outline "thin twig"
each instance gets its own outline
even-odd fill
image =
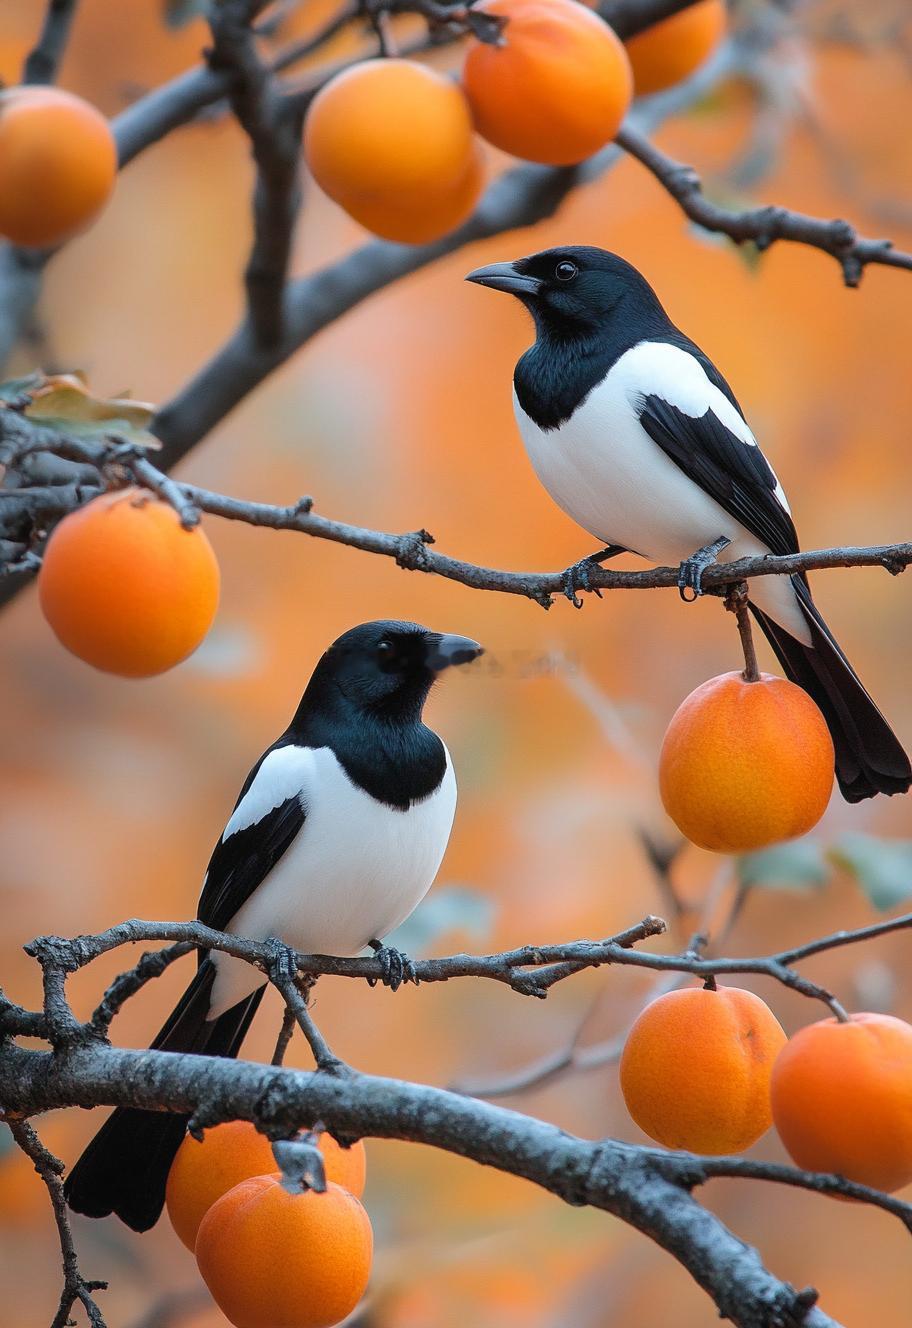
[[[897,250],[891,240],[862,238],[850,223],[841,219],[823,219],[775,205],[735,210],[718,205],[705,197],[701,180],[694,168],[677,161],[662,151],[628,120],[617,134],[616,141],[624,150],[643,164],[678,203],[688,218],[710,231],[725,234],[737,244],[751,242],[762,252],[778,241],[789,241],[820,249],[835,258],[841,267],[846,287],[858,287],[867,264],[877,264],[912,271],[912,254]]]
[[[282,1023],[278,1034],[273,1054],[270,1063],[274,1066],[281,1066],[284,1062],[284,1058],[292,1038],[296,1024],[295,1010],[286,1005],[283,1015]]]
[[[92,1293],[107,1288],[108,1282],[84,1279],[80,1271],[61,1181],[64,1165],[45,1148],[33,1127],[27,1121],[10,1118],[8,1122],[13,1137],[20,1148],[29,1157],[48,1190],[58,1231],[61,1251],[64,1280],[59,1306],[50,1328],[64,1328],[71,1323],[70,1312],[77,1301],[81,1303],[92,1328],[105,1328],[105,1321]]]
[[[107,482],[102,475],[115,459],[136,482],[171,500],[187,523],[199,511],[262,528],[293,531],[394,559],[401,568],[443,576],[470,588],[522,596],[549,608],[555,596],[563,597],[567,572],[514,572],[480,566],[435,551],[431,534],[424,530],[398,534],[360,527],[315,513],[310,496],[286,507],[244,500],[169,479],[159,464],[131,449],[70,436],[36,425],[16,412],[0,409],[0,451],[14,460],[31,450],[45,452],[98,467],[98,490],[86,484],[65,486],[47,485],[0,493],[0,535],[20,542],[29,533],[31,512],[39,514],[44,528],[102,490]],[[759,555],[710,566],[703,573],[703,589],[718,592],[749,578],[835,568],[877,566],[896,575],[912,562],[912,541],[871,547],[844,546],[779,556]],[[665,568],[624,572],[594,566],[589,574],[591,590],[676,588],[679,569]]]

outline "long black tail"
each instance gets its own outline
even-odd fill
[[[824,715],[834,743],[836,775],[842,793],[847,802],[857,802],[880,793],[889,795],[906,792],[912,783],[912,768],[907,754],[845,657],[815,605],[806,582],[796,574],[791,579],[810,632],[812,645],[806,646],[787,633],[784,629],[751,603],[752,611],[790,680],[802,687],[815,701]]]
[[[162,1211],[169,1168],[186,1132],[187,1116],[129,1108],[117,1108],[94,1137],[65,1181],[65,1197],[72,1210],[95,1218],[115,1213],[134,1231],[145,1231],[154,1225]],[[262,997],[263,987],[212,1021],[207,1020],[215,969],[210,959],[205,959],[168,1021],[151,1044],[156,1049],[235,1058]]]

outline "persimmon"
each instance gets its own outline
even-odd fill
[[[10,88],[0,93],[0,233],[15,244],[32,247],[54,246],[88,225],[102,209],[114,187],[117,169],[117,148],[107,119],[84,99],[56,88],[36,85]]]
[[[708,680],[681,702],[666,731],[659,762],[660,792],[666,811],[685,836],[702,848],[727,853],[750,851],[806,833],[819,821],[828,803],[834,779],[834,747],[822,713],[808,694],[790,681],[764,673],[754,683],[734,671]]]
[[[360,62],[331,79],[315,98],[305,122],[304,151],[308,167],[321,188],[355,218],[385,238],[408,239],[415,229],[423,239],[437,238],[458,223],[470,210],[480,189],[481,178],[470,111],[460,88],[441,74],[409,60],[385,58]]]
[[[374,234],[396,242],[414,244],[428,243],[450,232],[470,216],[481,193],[484,182],[484,159],[480,148],[476,145],[465,174],[456,185],[440,190],[424,187],[414,191],[402,189],[396,197],[366,200],[349,198],[344,205],[350,216]]]
[[[771,1123],[770,1078],[775,1060],[787,1037],[766,1003],[749,990],[721,986],[717,989],[689,988],[667,993],[650,1003],[633,1023],[620,1060],[620,1084],[630,1116],[649,1137],[668,1147],[716,1155],[745,1150],[765,1133]]]
[[[38,581],[40,606],[60,642],[76,656],[105,671],[129,677],[147,677],[171,668],[195,650],[209,630],[218,605],[219,569],[212,547],[200,527],[185,531],[173,507],[133,487],[99,496],[63,519],[50,535]]]
[[[483,0],[472,10],[507,19],[499,46],[473,39],[466,54],[462,81],[480,134],[495,146],[520,158],[553,165],[574,165],[603,147],[615,136],[632,98],[633,80],[627,53],[611,28],[597,15],[575,0]]]
[[[234,1120],[206,1129],[201,1142],[188,1134],[176,1154],[169,1173],[166,1189],[166,1205],[171,1224],[181,1240],[192,1252],[201,1220],[214,1202],[241,1181],[275,1172],[276,1166],[270,1142],[251,1122]],[[360,1198],[364,1190],[366,1165],[364,1144],[359,1141],[345,1150],[325,1131],[319,1138],[319,1146],[323,1155],[326,1177]]]
[[[774,1124],[787,1150],[798,1167],[837,1174],[890,1193],[912,1182],[912,1025],[887,1014],[856,1013],[846,1022],[831,1018],[807,1026],[794,1035],[780,1053],[773,1070],[771,1090]]]
[[[328,1328],[347,1317],[362,1299],[370,1273],[373,1241],[370,1221],[359,1200],[341,1187],[330,1182],[325,1192],[288,1193],[277,1174],[244,1180],[217,1200],[204,1216],[199,1228],[195,1251],[200,1272],[219,1308],[236,1328]]]
[[[720,42],[725,32],[727,19],[725,0],[698,0],[700,1],[627,39],[625,45],[632,68],[636,95],[645,95],[661,91],[687,78],[700,67]]]

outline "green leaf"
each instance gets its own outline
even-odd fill
[[[852,874],[867,897],[878,911],[887,911],[912,898],[912,840],[890,840],[859,832],[851,832],[841,836],[831,848],[830,855],[833,862]]]
[[[481,942],[489,933],[494,911],[492,901],[477,891],[465,887],[451,886],[436,889],[400,927],[388,938],[388,942],[413,957],[424,956],[441,936],[454,931],[464,933]]]
[[[781,844],[759,851],[739,856],[735,861],[739,884],[743,888],[758,886],[763,888],[809,890],[820,888],[829,879],[830,871],[824,851],[815,840],[804,838]]]

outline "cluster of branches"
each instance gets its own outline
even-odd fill
[[[55,1325],[63,1323],[78,1300],[96,1328],[104,1322],[92,1292],[102,1285],[82,1278],[60,1189],[62,1165],[46,1151],[27,1118],[58,1107],[130,1106],[188,1114],[193,1132],[229,1120],[249,1120],[274,1139],[290,1138],[320,1122],[344,1143],[369,1135],[428,1144],[532,1181],[568,1202],[604,1209],[648,1235],[677,1259],[712,1297],[722,1315],[745,1328],[822,1328],[835,1322],[817,1307],[814,1289],[797,1291],[768,1272],[757,1254],[693,1197],[694,1190],[719,1176],[771,1181],[870,1203],[897,1217],[912,1231],[912,1205],[848,1180],[740,1157],[701,1157],[607,1140],[581,1140],[541,1121],[448,1090],[361,1074],[331,1050],[308,1010],[306,993],[319,975],[376,982],[384,973],[378,959],[296,954],[275,941],[259,942],[219,933],[199,924],[130,921],[89,937],[42,936],[25,947],[43,969],[44,1001],[41,1010],[26,1010],[0,993],[0,1100],[4,1119],[49,1189],[61,1238],[65,1284]],[[128,999],[197,947],[225,952],[254,966],[277,988],[286,1004],[286,1018],[273,1064],[265,1066],[192,1055],[117,1049],[108,1041],[112,1022]],[[706,958],[695,947],[682,954],[664,954],[636,948],[666,928],[655,916],[604,940],[522,947],[499,954],[460,954],[415,962],[414,981],[420,984],[475,977],[495,981],[522,995],[544,997],[552,987],[579,972],[608,965],[686,974],[708,981],[731,974],[761,974],[843,1013],[834,996],[796,971],[795,964],[826,951],[912,926],[912,914],[850,932],[841,932],[780,953],[753,958]],[[148,953],[112,982],[87,1020],[78,1020],[66,995],[67,976],[117,947],[141,941],[169,941],[167,948]],[[312,1049],[316,1068],[308,1073],[281,1065],[291,1028],[300,1028]],[[50,1050],[27,1050],[16,1038],[41,1038]]]
[[[718,1175],[763,1179],[872,1203],[912,1226],[911,1206],[843,1179],[740,1158],[704,1158],[603,1140],[594,1143],[464,1094],[361,1074],[334,1054],[311,1018],[305,991],[318,975],[375,981],[382,975],[377,960],[294,955],[275,943],[261,944],[212,932],[197,923],[153,924],[132,921],[93,937],[41,938],[28,948],[43,968],[44,1000],[41,1010],[26,1010],[0,994],[0,1109],[48,1189],[60,1234],[65,1284],[53,1328],[61,1328],[78,1302],[95,1328],[104,1326],[93,1283],[80,1273],[62,1196],[61,1164],[46,1151],[28,1118],[60,1106],[128,1105],[192,1115],[193,1128],[244,1118],[278,1139],[322,1121],[343,1141],[369,1135],[422,1142],[529,1179],[571,1203],[603,1208],[645,1233],[673,1255],[711,1296],[722,1315],[745,1328],[823,1328],[834,1323],[817,1305],[814,1289],[797,1290],[770,1274],[757,1254],[694,1198],[694,1190]],[[35,569],[46,534],[62,516],[110,485],[136,482],[172,503],[189,526],[204,512],[275,529],[290,529],[393,558],[403,567],[436,573],[475,588],[523,595],[547,606],[555,594],[574,596],[579,583],[573,572],[515,573],[480,567],[437,553],[426,530],[392,535],[320,517],[307,497],[289,508],[246,502],[170,479],[169,471],[252,390],[322,329],[378,290],[464,246],[550,217],[572,191],[599,177],[627,154],[641,163],[699,227],[763,249],[785,240],[818,249],[836,259],[847,286],[855,286],[870,263],[912,270],[912,256],[858,234],[850,224],[774,207],[728,209],[707,200],[696,173],[659,150],[648,136],[670,115],[686,107],[727,74],[749,70],[764,35],[741,33],[694,81],[634,108],[613,145],[577,168],[519,165],[492,182],[473,217],[449,237],[422,247],[374,241],[306,278],[289,278],[292,235],[301,197],[300,126],[312,98],[340,66],[326,66],[297,78],[291,72],[346,26],[360,24],[388,51],[393,26],[404,12],[423,16],[427,32],[405,49],[416,55],[480,29],[470,7],[433,0],[348,0],[313,36],[265,54],[278,18],[262,0],[219,0],[211,14],[212,44],[204,63],[139,99],[113,122],[122,167],[177,128],[219,108],[231,111],[248,137],[256,167],[252,247],[245,274],[246,308],[242,323],[212,358],[159,412],[151,426],[162,447],[153,452],[116,438],[93,440],[34,422],[13,402],[0,410],[0,574],[0,598],[10,598]],[[258,967],[286,1000],[286,1017],[272,1066],[113,1048],[110,1025],[123,1003],[174,962],[198,946],[221,950]],[[471,977],[495,980],[521,994],[544,997],[553,985],[591,967],[628,965],[711,980],[723,974],[763,974],[845,1015],[837,999],[794,967],[814,954],[912,924],[912,915],[753,960],[709,957],[697,941],[682,955],[655,953],[638,947],[665,927],[654,917],[604,941],[528,947],[492,956],[457,955],[415,964],[420,983]],[[719,592],[748,577],[839,566],[882,565],[895,574],[912,562],[912,543],[865,549],[841,548],[734,563],[707,571],[704,585]],[[0,360],[5,358],[30,327],[50,254],[5,247],[0,252]],[[170,941],[113,982],[87,1021],[77,1019],[66,996],[67,975],[115,947],[138,941]],[[23,72],[28,81],[52,81],[66,43],[76,0],[51,0],[41,37]],[[626,38],[694,0],[601,0],[600,13]],[[676,585],[674,569],[616,573],[592,565],[584,585],[595,590]],[[317,1068],[303,1073],[280,1064],[288,1037],[295,1026],[307,1037]],[[41,1038],[48,1050],[26,1049],[21,1037]]]
[[[635,106],[613,145],[577,168],[519,165],[493,181],[472,218],[456,231],[433,244],[409,247],[376,240],[309,276],[290,280],[288,271],[292,234],[300,200],[300,123],[313,96],[341,66],[329,65],[295,80],[288,72],[346,26],[364,22],[375,29],[378,15],[422,14],[428,32],[407,49],[414,54],[460,39],[479,18],[463,5],[423,0],[347,0],[323,28],[266,56],[262,48],[277,24],[262,0],[220,0],[211,13],[213,45],[204,63],[142,97],[113,121],[122,167],[177,128],[221,105],[231,108],[249,138],[257,172],[253,204],[254,237],[246,272],[247,310],[238,328],[202,369],[160,409],[152,427],[162,444],[157,460],[166,473],[263,380],[320,331],[369,296],[406,275],[472,243],[552,216],[570,192],[601,176],[627,154],[639,161],[700,227],[764,249],[781,240],[812,246],[836,258],[847,284],[856,285],[869,263],[912,269],[912,255],[897,251],[888,240],[862,238],[848,222],[811,217],[779,206],[729,210],[706,199],[696,172],[665,155],[647,135],[732,72],[749,75],[768,36],[766,27],[736,35],[706,70],[687,84]],[[434,571],[472,586],[523,594],[544,603],[561,591],[575,592],[574,581],[558,573],[540,576],[478,568],[428,549],[429,537],[421,530],[402,536],[363,529],[317,516],[309,499],[291,509],[241,503],[199,490],[188,497],[206,511],[284,529],[292,528],[397,558],[403,565]],[[49,527],[85,497],[68,466],[52,462],[60,453],[50,439],[39,485],[32,483],[33,469],[18,470],[9,453],[0,498],[0,602],[12,597],[33,572]],[[30,326],[43,271],[53,254],[6,247],[0,249],[0,362]],[[908,545],[867,550],[841,549],[739,567],[736,577],[869,562],[903,567],[909,560]],[[685,7],[694,0],[602,0],[600,12],[624,38]],[[28,58],[26,78],[53,78],[74,8],[73,0],[54,0],[37,50]],[[674,584],[671,571],[646,574],[650,581],[595,569],[592,589]],[[727,572],[709,572],[705,584],[717,588],[736,579]]]

